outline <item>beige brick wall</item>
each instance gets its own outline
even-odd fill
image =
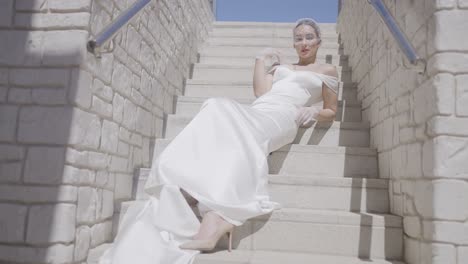
[[[29,263],[77,263],[85,261],[89,250],[111,239],[114,210],[118,210],[120,202],[131,199],[133,175],[137,168],[150,166],[154,138],[161,137],[164,115],[172,113],[174,96],[181,94],[192,63],[196,61],[198,48],[205,38],[214,19],[209,1],[155,0],[133,21],[118,34],[114,42],[114,50],[97,59],[86,52],[86,42],[134,1],[130,0],[1,0],[0,8],[0,262]]]
[[[420,0],[410,1],[388,0],[384,1],[401,28],[415,47],[419,55],[427,60],[427,73],[420,75],[410,69],[396,43],[377,13],[366,1],[354,1],[348,0],[343,2],[338,24],[341,40],[353,71],[353,81],[358,84],[358,96],[362,103],[363,118],[371,123],[371,145],[378,149],[380,177],[391,179],[390,190],[391,213],[403,216],[404,230],[405,261],[410,264],[421,263],[468,263],[467,247],[468,243],[468,84],[468,35],[464,33],[468,27],[468,1],[458,0]]]

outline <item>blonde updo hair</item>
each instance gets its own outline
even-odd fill
[[[316,34],[319,41],[318,43],[321,43],[321,33],[320,28],[315,20],[311,18],[302,18],[298,20],[297,19],[296,24],[293,30],[293,36],[295,31],[299,26],[304,25],[306,25],[311,26],[314,30]]]

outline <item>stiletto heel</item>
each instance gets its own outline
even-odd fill
[[[207,239],[193,240],[185,243],[179,246],[179,248],[184,249],[196,250],[205,251],[209,251],[213,250],[220,239],[223,235],[227,233],[229,242],[228,247],[228,251],[231,252],[232,248],[232,239],[233,225],[229,223],[220,226],[216,232],[210,237]]]
[[[231,252],[232,250],[232,241],[233,229],[231,229],[228,233],[228,241],[229,239],[228,246],[228,252]]]

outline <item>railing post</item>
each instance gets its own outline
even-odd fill
[[[112,23],[105,27],[102,31],[97,34],[95,38],[88,41],[87,46],[88,51],[94,54],[98,57],[100,56],[101,47],[103,46],[117,34],[120,30],[122,28],[128,24],[136,15],[152,1],[150,0],[137,0],[133,5],[126,10],[121,13]]]

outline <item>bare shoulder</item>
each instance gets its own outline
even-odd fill
[[[324,86],[328,87],[330,89],[324,89],[323,91],[327,94],[332,94],[332,93],[336,95],[338,94],[338,85],[339,87],[338,78],[338,74],[337,70],[335,66],[330,64],[322,64],[321,67],[321,73],[330,78],[324,78],[323,81]],[[327,101],[331,98],[328,96],[325,97],[329,99],[324,99]],[[332,97],[336,102],[336,96]]]
[[[338,78],[338,72],[335,65],[329,64],[321,64],[316,66],[318,66],[318,72],[320,72],[322,74],[333,76]]]
[[[321,67],[321,71],[323,74],[335,77],[338,77],[338,74],[337,69],[335,65],[327,64],[322,64]]]

